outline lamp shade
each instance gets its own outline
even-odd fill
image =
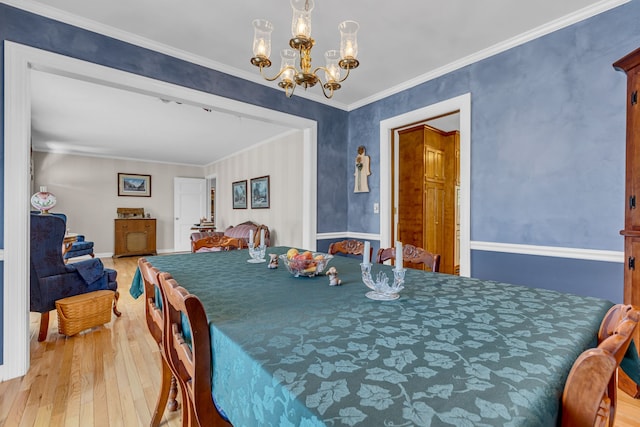
[[[351,59],[357,58],[358,50],[357,37],[357,33],[359,29],[359,24],[354,21],[345,21],[339,24],[339,29],[341,36],[340,50],[342,58]]]
[[[48,192],[46,186],[41,186],[40,191],[34,194],[31,198],[31,205],[42,213],[46,213],[56,205],[56,198],[53,194]]]
[[[297,37],[307,39],[311,38],[311,12],[314,6],[313,0],[291,0],[291,4],[293,12],[291,32],[293,37]]]
[[[325,53],[326,67],[325,76],[326,82],[336,82],[340,80],[341,76],[341,69],[338,64],[338,62],[340,59],[340,52],[336,50],[330,50]]]
[[[257,19],[253,21],[254,31],[253,51],[254,57],[269,58],[271,54],[271,33],[273,29],[273,25],[269,21],[261,19]]]

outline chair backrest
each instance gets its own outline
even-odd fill
[[[597,348],[585,351],[575,362],[567,379],[563,395],[563,405],[562,426],[613,426],[616,414],[617,402],[618,368],[628,349],[638,324],[637,320],[625,317],[617,326],[610,335],[600,342]],[[610,311],[602,323],[608,325],[617,315]]]
[[[220,414],[213,400],[211,383],[212,373],[211,340],[208,320],[201,301],[195,296],[182,287],[168,273],[161,273],[159,277],[162,290],[166,330],[165,341],[169,362],[173,372],[180,382],[186,404],[183,404],[183,411],[188,411],[190,420],[196,421],[198,426],[225,426],[229,425]]]
[[[440,254],[434,254],[421,248],[409,244],[405,244],[402,246],[403,250],[403,259],[405,266],[412,268],[420,268],[424,266],[434,272],[439,272],[440,260]],[[382,263],[388,260],[395,260],[395,248],[379,248],[375,262]]]
[[[601,348],[587,349],[576,360],[568,376],[564,389],[562,399],[562,427],[583,427],[606,426],[613,415],[611,411],[611,400],[607,393],[607,387],[611,378],[615,373],[617,365],[613,356]]]
[[[145,316],[148,328],[155,341],[161,346],[163,338],[164,321],[163,316],[160,289],[158,278],[160,271],[154,267],[145,258],[141,258],[137,261],[142,278],[144,287],[145,309]]]
[[[340,254],[348,255],[361,256],[364,254],[364,242],[352,239],[331,243],[329,247],[328,253],[333,255]],[[372,257],[373,248],[370,248],[370,252],[369,257]]]
[[[598,334],[598,342],[601,342],[612,334],[623,320],[628,317],[638,322],[640,313],[639,311],[634,309],[632,305],[616,304],[610,308],[603,318]]]
[[[247,245],[243,239],[239,238],[228,237],[228,236],[215,235],[213,236],[208,236],[191,242],[192,252],[220,250],[242,249],[247,247]]]
[[[62,249],[64,237],[66,230],[64,221],[61,217],[50,214],[30,214],[30,257],[32,269],[36,273],[37,277],[46,277],[65,273],[67,270],[63,260]]]

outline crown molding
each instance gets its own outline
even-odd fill
[[[472,64],[533,40],[553,32],[567,27],[627,3],[632,0],[606,0],[587,7],[565,16],[549,22],[531,30],[477,52],[400,84],[348,105],[348,111],[356,109],[434,79]]]
[[[51,6],[38,3],[32,0],[0,0],[0,2],[16,8],[102,35],[179,59],[214,70],[277,90],[272,83],[265,80],[259,75],[235,68],[207,58],[116,28],[90,19],[66,12]],[[349,105],[332,100],[314,92],[297,91],[295,95],[309,100],[347,111]]]
[[[502,42],[397,85],[351,104],[347,104],[328,99],[314,92],[298,91],[296,96],[346,111],[351,111],[431,80],[530,41],[587,19],[627,3],[632,0],[605,0],[569,14]],[[275,90],[273,86],[258,75],[223,64],[125,31],[45,5],[29,0],[0,0],[0,2],[30,12],[141,47],[145,48],[218,71],[271,88]]]

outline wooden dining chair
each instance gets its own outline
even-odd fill
[[[628,318],[636,322],[640,321],[640,310],[630,305],[616,304],[606,313],[602,321],[598,334],[598,343],[600,343],[613,334],[622,321]],[[624,370],[618,368],[618,387],[626,393],[636,399],[640,398],[640,384],[636,383]],[[635,345],[635,352],[639,351],[638,345],[640,344],[636,340]],[[636,331],[636,337],[639,335]]]
[[[191,242],[191,251],[195,253],[196,252],[225,251],[237,249],[243,249],[248,247],[246,243],[243,239],[230,237],[226,236],[212,235]]]
[[[179,405],[176,400],[177,392],[177,385],[176,378],[173,376],[167,360],[167,355],[165,351],[163,342],[164,322],[161,299],[160,286],[158,280],[159,270],[154,267],[144,258],[139,258],[138,263],[144,286],[145,310],[145,315],[146,321],[149,331],[156,342],[159,348],[161,356],[161,385],[155,409],[152,416],[150,426],[155,427],[159,426],[166,406],[171,411],[176,411]]]
[[[434,254],[421,248],[408,244],[404,244],[402,247],[402,253],[405,266],[412,268],[424,269],[421,267],[424,266],[434,272],[439,272],[440,262],[440,254]],[[388,260],[395,260],[395,248],[380,248],[377,253],[376,260],[377,263],[383,263]]]
[[[183,425],[195,426],[204,427],[231,426],[223,411],[219,409],[214,401],[211,384],[212,372],[212,354],[210,333],[208,320],[201,301],[195,296],[179,285],[170,275],[164,273],[159,275],[161,287],[163,291],[163,302],[166,316],[165,327],[168,332],[165,336],[165,345],[167,349],[170,366],[177,377],[184,397],[183,406]]]
[[[352,239],[331,243],[327,252],[332,255],[340,254],[344,255],[361,256],[364,254],[364,242]],[[370,248],[369,260],[372,256],[373,248]]]
[[[567,378],[562,399],[562,427],[573,427],[614,426],[617,403],[617,373],[620,362],[628,349],[637,325],[634,320],[626,318],[618,326],[611,335],[599,344],[597,348],[587,350],[580,355],[574,364]]]

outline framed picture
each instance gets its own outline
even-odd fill
[[[260,177],[251,179],[251,209],[269,208],[270,204],[270,193],[269,176]]]
[[[151,175],[132,174],[122,173],[118,173],[118,196],[128,196],[151,197]]]
[[[247,183],[246,179],[241,181],[233,182],[232,185],[233,209],[247,209]]]

